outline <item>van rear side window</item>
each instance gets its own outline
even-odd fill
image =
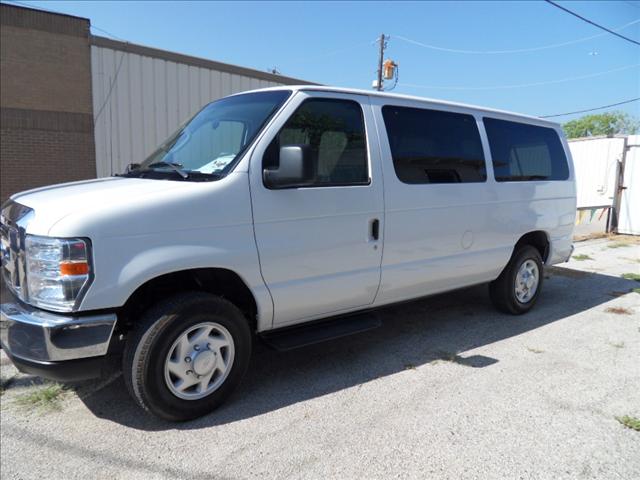
[[[388,136],[396,174],[401,181],[408,184],[485,182],[486,178],[486,169],[480,136],[475,119],[472,115],[433,110],[392,106],[383,106],[382,112]]]
[[[518,181],[553,180],[567,180],[569,176],[567,158],[558,135],[555,129],[485,117],[483,120],[490,145],[495,178],[497,182]]]

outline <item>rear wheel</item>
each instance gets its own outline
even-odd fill
[[[125,381],[132,396],[142,408],[162,418],[173,421],[189,420],[206,414],[218,407],[238,385],[246,371],[251,353],[252,335],[246,319],[237,307],[225,299],[207,293],[191,292],[178,295],[161,302],[147,312],[132,332],[126,344],[123,361],[123,372]]]
[[[515,252],[510,261],[498,278],[489,284],[489,291],[492,302],[496,308],[507,313],[522,314],[530,310],[538,298],[543,282],[543,264],[540,254],[536,248],[526,245]]]

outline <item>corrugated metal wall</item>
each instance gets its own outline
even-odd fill
[[[618,221],[618,232],[623,234],[640,235],[640,135],[631,135],[627,137],[627,149],[625,161],[623,186],[625,187],[621,193],[621,198],[620,211]]]
[[[610,218],[614,210],[619,167],[619,163],[623,158],[625,137],[602,138],[586,138],[570,140],[569,145],[574,162],[576,177],[577,201],[576,224],[574,231],[574,236],[587,238],[591,235],[603,233],[609,229]]]
[[[96,46],[95,39],[91,49],[93,103],[95,126],[96,162],[97,176],[102,177],[122,172],[129,163],[139,163],[186,120],[203,106],[211,101],[233,93],[289,83],[307,83],[284,77],[284,81],[271,81],[264,78],[276,76],[257,71],[251,76],[252,70],[227,65],[226,72],[206,65],[225,65],[185,56],[189,63],[180,62],[180,55],[165,51],[167,57],[177,61],[143,54],[154,49],[123,44],[122,50],[103,45],[120,43],[101,39]]]
[[[612,206],[615,194],[618,162],[622,159],[624,143],[624,138],[590,138],[571,140],[569,144],[574,163],[576,177],[577,203],[577,208]]]

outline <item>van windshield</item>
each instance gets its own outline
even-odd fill
[[[130,170],[125,176],[202,181],[218,179],[230,172],[242,154],[251,143],[265,124],[290,95],[291,91],[277,90],[237,95],[221,99],[209,104],[177,130],[174,134],[138,166]]]

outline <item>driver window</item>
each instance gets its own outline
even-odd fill
[[[369,184],[369,177],[365,129],[362,109],[357,102],[349,100],[327,99],[311,99],[305,101],[291,117],[267,149],[263,161],[263,168],[277,168],[279,151],[281,147],[292,145],[309,145],[311,152],[315,175],[314,186],[354,185]]]

